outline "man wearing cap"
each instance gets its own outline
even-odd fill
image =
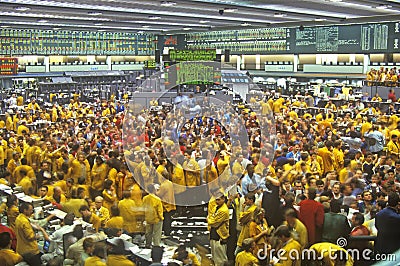
[[[227,239],[229,236],[229,211],[227,206],[225,202],[225,197],[222,193],[218,193],[216,197],[216,207],[214,213],[210,213],[207,218],[208,225],[210,233],[210,240],[211,252],[212,256],[215,266],[222,266],[227,260]]]

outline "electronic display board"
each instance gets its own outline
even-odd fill
[[[6,58],[0,58],[0,75],[13,75],[17,74],[18,66],[18,62],[17,58],[14,58],[8,57]]]
[[[187,50],[184,50],[170,49],[169,52],[169,59],[168,61],[178,62],[191,61],[216,61],[217,57],[216,50],[214,49],[191,50],[185,49]]]
[[[189,62],[182,62],[166,68],[164,70],[164,76],[166,89],[171,89],[177,85],[190,84],[221,84],[221,64],[216,62]]]
[[[34,30],[0,29],[0,54],[7,55],[100,55],[154,55],[157,43],[157,36],[153,35],[131,33],[113,32],[94,32],[72,31]]]
[[[276,28],[254,29],[222,31],[214,31],[194,33],[190,33],[186,35],[186,49],[229,49],[232,54],[282,54],[289,53],[293,54],[322,53],[393,53],[400,52],[399,46],[400,32],[400,22],[388,22],[386,23],[378,23],[306,27],[288,28],[280,27]]]

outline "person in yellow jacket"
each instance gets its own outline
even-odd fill
[[[174,191],[176,199],[177,199],[178,194],[179,195],[186,190],[186,184],[184,172],[181,162],[183,161],[183,156],[181,155],[176,155],[171,158],[171,162],[174,166],[172,175],[172,179],[171,181],[175,184],[174,187]]]
[[[122,229],[123,227],[124,221],[121,215],[120,216],[120,211],[118,207],[119,206],[114,205],[110,207],[112,208],[111,209],[110,213],[111,217],[105,224],[105,228],[113,228]]]
[[[7,266],[11,266],[16,265],[21,262],[23,261],[23,260],[22,256],[11,249],[11,244],[13,240],[9,232],[4,232],[0,233],[0,265]]]
[[[250,224],[253,219],[254,213],[257,207],[255,203],[256,198],[254,193],[251,192],[245,195],[245,199],[243,211],[239,213],[239,222],[242,227],[242,228],[237,241],[237,247],[235,253],[236,254],[238,254],[241,250],[242,252],[242,244],[243,240],[250,237],[250,227],[249,229]]]
[[[215,211],[214,211],[207,216],[207,221],[210,232],[210,242],[212,258],[215,266],[223,266],[226,261],[227,263],[227,240],[229,236],[229,211],[227,206],[225,202],[225,197],[222,193],[218,193],[215,197],[216,205]]]
[[[21,179],[18,183],[17,182],[18,186],[22,187],[23,192],[27,195],[29,195],[33,194],[33,187],[32,182],[28,176],[27,177],[27,172],[24,170],[22,170],[20,171]]]
[[[104,227],[106,223],[110,218],[110,214],[108,208],[107,209],[104,205],[104,201],[103,197],[99,196],[97,196],[94,201],[94,205],[92,208],[92,212],[96,214],[100,219],[101,223],[101,227]],[[122,230],[122,227],[121,228]]]
[[[91,256],[85,260],[84,266],[106,266],[106,263],[102,261],[102,260],[106,258],[106,248],[105,244],[101,242],[98,242],[94,244],[94,248]]]
[[[84,221],[88,223],[92,224],[93,228],[96,232],[96,233],[98,232],[100,227],[101,227],[101,220],[97,215],[93,213],[87,205],[82,205],[79,209],[80,214],[81,214]]]
[[[80,151],[77,155],[77,159],[73,160],[70,166],[69,171],[70,177],[74,179],[74,183],[77,184],[78,182],[78,178],[81,177],[85,177],[86,179],[86,183],[90,184],[90,176],[91,172],[90,171],[90,167],[89,163],[85,157],[85,154],[81,152]]]
[[[142,229],[142,225],[138,223],[140,222],[137,218],[137,213],[141,211],[142,211],[141,207],[136,205],[134,200],[131,199],[131,192],[129,191],[124,191],[123,194],[123,199],[119,201],[118,206],[119,210],[124,222],[123,225],[123,229],[127,231],[129,233],[138,233],[142,232],[141,227]]]
[[[16,152],[13,152],[12,159],[10,160],[9,161],[7,165],[7,171],[13,174],[16,168],[21,165],[20,157],[20,153]],[[13,175],[12,174],[12,178],[11,183],[15,183],[15,180]]]
[[[284,225],[279,226],[274,233],[274,234],[283,244],[279,250],[280,254],[278,263],[272,264],[275,266],[301,266],[301,245],[297,241],[293,239],[290,231],[288,226]]]
[[[97,156],[91,172],[91,187],[94,191],[92,197],[94,196],[101,195],[103,188],[104,181],[107,179],[108,167],[104,160],[102,156]]]
[[[198,163],[189,154],[185,152],[186,161],[183,164],[183,168],[185,172],[185,176],[186,186],[189,187],[194,187],[200,185],[200,167]]]
[[[20,213],[16,219],[15,226],[15,231],[17,239],[17,243],[16,252],[24,257],[29,257],[29,262],[33,265],[41,265],[41,255],[36,238],[36,234],[33,228],[29,219],[33,213],[33,206],[29,203],[23,202],[20,206]],[[41,227],[36,225],[35,227],[43,233],[45,239],[49,240],[49,237],[45,230]]]
[[[161,199],[163,207],[163,218],[164,216],[163,227],[164,235],[169,236],[171,231],[171,224],[172,220],[171,218],[173,213],[176,209],[175,202],[175,197],[173,188],[173,184],[171,181],[171,177],[167,170],[165,169],[162,173],[162,181],[160,185],[160,187],[157,192],[157,196]]]
[[[6,130],[10,131],[14,129],[13,124],[13,120],[10,114],[8,113],[6,113]]]
[[[325,143],[325,147],[318,149],[318,155],[322,157],[324,173],[326,173],[334,170],[334,156],[332,152],[333,150],[333,142],[331,141],[326,141]]]
[[[301,249],[305,249],[308,244],[308,233],[307,229],[303,223],[298,219],[297,218],[297,214],[295,210],[291,209],[286,209],[288,210],[284,213],[285,217],[285,220],[283,224],[288,226],[291,231],[293,236],[295,240],[299,242],[301,246]]]
[[[146,227],[145,225],[146,233],[145,231],[146,245],[149,247],[153,245],[156,246],[160,246],[161,241],[162,229],[163,219],[164,221],[163,212],[163,206],[160,198],[155,195],[156,190],[153,184],[147,185],[147,191],[149,194],[143,197],[143,205],[145,212],[145,217]]]
[[[132,261],[127,258],[126,253],[126,248],[123,240],[121,239],[116,239],[113,246],[108,251],[107,262],[107,266],[135,266],[135,265]]]
[[[253,238],[247,238],[243,240],[243,251],[239,252],[236,256],[235,262],[235,266],[246,266],[250,265],[252,266],[259,265],[259,261],[257,257],[253,254],[255,247],[256,249],[256,244]]]
[[[397,159],[399,158],[400,152],[400,143],[398,141],[398,135],[393,134],[391,137],[390,141],[387,144],[387,150],[389,154]]]
[[[326,266],[352,266],[354,263],[353,258],[349,255],[347,251],[341,247],[332,243],[327,242],[323,242],[321,243],[317,243],[311,246],[309,250],[315,251],[316,256],[318,259],[322,259],[322,260]]]
[[[102,192],[102,196],[104,199],[103,205],[109,210],[112,208],[110,207],[117,203],[118,199],[116,192],[116,189],[112,180],[108,179],[107,178],[104,182],[104,189]]]
[[[21,120],[20,124],[17,128],[17,135],[21,136],[30,132],[29,128],[26,125],[26,120]]]

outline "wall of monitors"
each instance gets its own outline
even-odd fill
[[[279,54],[290,53],[294,54],[309,53],[393,53],[400,52],[399,44],[400,34],[400,22],[390,22],[384,23],[324,26],[297,28],[274,28],[252,29],[229,31],[214,31],[194,33],[190,33],[186,35],[186,49],[227,49],[231,50],[231,54],[269,54],[274,53]]]
[[[62,31],[44,30],[28,30],[6,29],[0,29],[0,54],[3,55],[92,55],[154,55],[158,38],[154,35],[139,34],[133,33],[107,32]]]

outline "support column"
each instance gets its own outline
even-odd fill
[[[45,72],[50,72],[50,60],[49,56],[45,56],[44,58]]]
[[[294,54],[293,61],[293,71],[296,72],[298,71],[299,60],[299,56],[298,54]]]
[[[111,56],[107,56],[106,59],[106,63],[108,67],[108,71],[109,69],[111,72],[112,68],[112,63]]]
[[[370,55],[368,54],[364,54],[363,67],[363,73],[367,73],[370,62]]]
[[[237,64],[236,68],[239,72],[241,69],[240,67],[241,63],[241,56],[239,55],[237,55]]]
[[[256,69],[259,70],[261,69],[261,58],[260,54],[256,54],[255,57],[255,59]]]

